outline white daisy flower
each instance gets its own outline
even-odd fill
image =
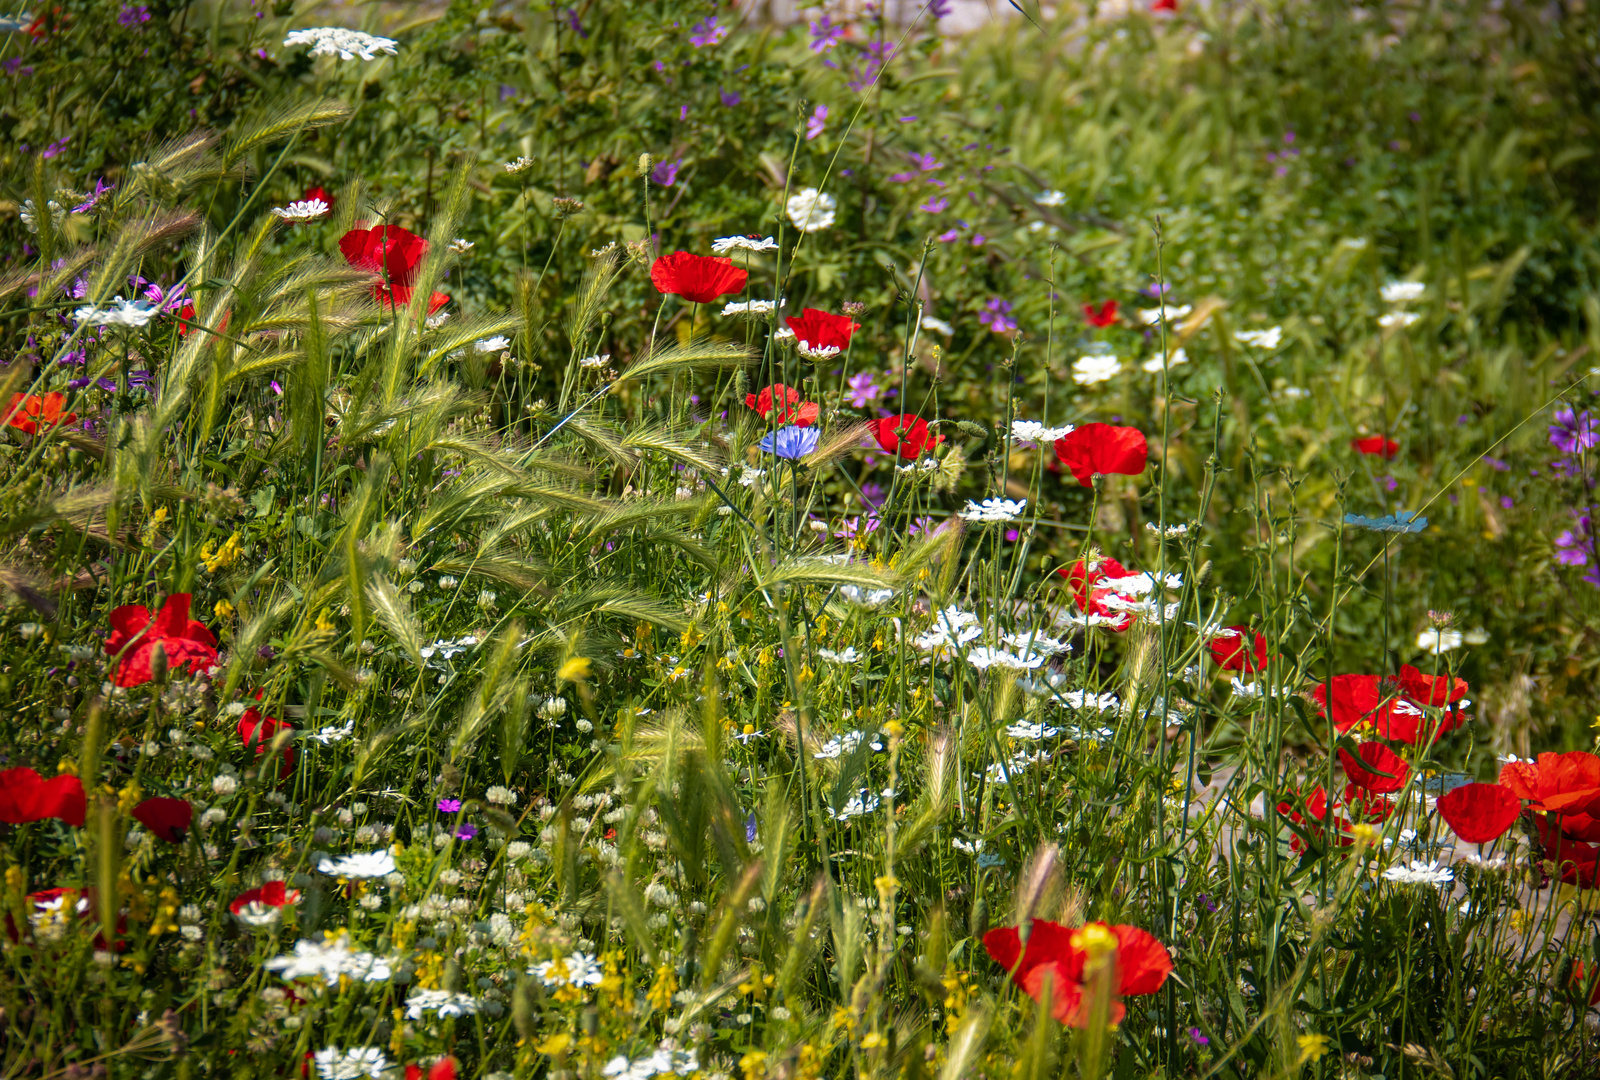
[[[1275,349],[1280,345],[1282,338],[1282,328],[1277,326],[1262,330],[1248,330],[1235,332],[1234,336],[1236,340],[1244,344],[1267,350]]]
[[[1048,427],[1039,422],[1028,420],[1013,420],[1011,429],[1012,437],[1017,440],[1043,444],[1051,444],[1075,430],[1075,425],[1069,424],[1058,427]]]
[[[379,1078],[388,1066],[388,1061],[381,1049],[370,1047],[341,1051],[336,1048],[330,1047],[314,1053],[314,1061],[320,1080],[357,1080],[362,1077]]]
[[[1387,312],[1378,318],[1379,326],[1386,329],[1396,329],[1408,327],[1421,320],[1421,315],[1415,312],[1401,311]]]
[[[606,366],[609,362],[611,358],[611,354],[597,354],[597,355],[581,358],[578,361],[580,368],[601,368]]]
[[[1008,522],[1014,520],[1025,510],[1027,499],[1013,500],[1001,498],[988,498],[979,503],[968,500],[966,507],[959,515],[963,520],[971,522]]]
[[[335,859],[324,859],[319,862],[318,869],[322,873],[338,877],[364,879],[383,877],[396,872],[397,868],[393,855],[387,848],[368,853],[358,853]]]
[[[1422,282],[1405,281],[1389,282],[1381,287],[1380,294],[1383,301],[1392,304],[1402,304],[1420,299],[1426,290],[1426,284]]]
[[[86,323],[91,326],[117,325],[138,328],[143,327],[159,314],[159,308],[146,301],[126,301],[119,295],[113,298],[112,307],[105,309],[97,309],[90,304],[74,310],[74,319],[79,323]]]
[[[1168,319],[1168,321],[1182,319],[1191,313],[1193,309],[1192,305],[1170,306],[1161,305],[1153,308],[1144,308],[1136,309],[1139,320],[1146,325],[1154,325]]]
[[[271,209],[272,214],[287,222],[300,223],[318,219],[330,213],[332,208],[320,198],[301,201],[292,201],[285,207]]]
[[[481,353],[500,352],[510,348],[511,343],[509,337],[496,336],[480,340],[475,343],[475,350]]]
[[[773,313],[777,306],[786,305],[786,301],[780,301],[779,305],[775,305],[771,300],[754,299],[746,302],[728,302],[720,314],[727,315],[745,314],[754,315],[768,315]]]
[[[1072,364],[1072,377],[1078,385],[1087,387],[1108,381],[1118,375],[1122,370],[1119,358],[1114,355],[1083,355]]]
[[[1160,373],[1164,367],[1169,368],[1176,367],[1187,363],[1189,358],[1182,347],[1172,350],[1164,366],[1162,356],[1158,354],[1147,360],[1141,365],[1143,370],[1148,373]]]
[[[1440,865],[1435,861],[1426,862],[1419,860],[1412,860],[1409,864],[1392,866],[1383,872],[1383,879],[1403,884],[1411,884],[1440,886],[1450,884],[1454,878],[1453,871]]]
[[[730,251],[741,250],[757,252],[771,250],[777,250],[779,246],[774,237],[758,238],[741,234],[713,239],[712,249],[715,254],[722,255]]]

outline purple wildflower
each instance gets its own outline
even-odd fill
[[[831,534],[836,538],[854,541],[864,537],[877,529],[881,523],[876,515],[868,515],[845,519],[840,522],[840,528]]]
[[[59,140],[48,145],[42,153],[42,157],[47,160],[52,159],[62,153],[66,146],[71,140],[71,136],[66,136]]]
[[[821,54],[833,48],[842,40],[846,32],[845,26],[833,23],[825,14],[820,20],[811,22],[809,27],[812,38],[810,49],[815,53]]]
[[[469,841],[475,838],[479,831],[478,827],[470,823],[462,823],[456,831],[455,838],[464,841]]]
[[[869,506],[875,509],[881,506],[886,496],[886,492],[881,484],[870,481],[861,485],[860,493],[864,502]]]
[[[117,19],[118,23],[124,27],[130,28],[149,21],[152,16],[149,7],[143,5],[133,6],[125,5],[119,13]]]
[[[447,813],[455,813],[460,811],[462,803],[459,799],[444,798],[437,801],[436,806],[439,811]]]
[[[1379,482],[1383,485],[1386,491],[1391,493],[1397,490],[1398,486],[1398,480],[1391,475],[1387,475],[1381,478]]]
[[[1191,1027],[1189,1030],[1189,1035],[1193,1043],[1203,1046],[1208,1045],[1209,1041],[1208,1037],[1204,1035],[1198,1027]]]
[[[878,399],[883,389],[875,384],[875,374],[868,372],[862,372],[848,379],[850,406],[857,409],[866,407]]]
[[[907,526],[907,532],[909,536],[926,535],[936,532],[940,524],[936,519],[926,516],[920,516],[913,519]]]
[[[575,7],[570,7],[566,9],[565,18],[570,29],[580,38],[587,39],[589,35],[582,26],[577,8]]]
[[[1549,426],[1549,442],[1565,453],[1573,453],[1600,445],[1600,429],[1587,411],[1576,413],[1569,407],[1559,407],[1554,414],[1555,423]]]
[[[950,201],[941,195],[929,198],[922,203],[918,205],[917,209],[926,213],[941,213],[950,207]]]
[[[94,193],[84,202],[72,208],[71,213],[86,213],[94,209],[101,199],[107,194],[115,189],[116,184],[106,184],[103,178],[97,178]]]
[[[1502,509],[1509,510],[1514,507],[1514,499],[1510,496],[1501,496],[1499,501]]]
[[[718,26],[718,16],[709,16],[692,28],[690,43],[697,48],[718,45],[730,32],[728,27]]]
[[[996,297],[990,299],[978,316],[978,321],[986,326],[994,333],[1009,333],[1015,331],[1019,324],[1011,315],[1012,305],[1006,300]]]
[[[651,178],[659,186],[672,186],[675,182],[681,166],[682,158],[672,162],[661,161],[654,166],[651,172]]]
[[[823,134],[828,114],[828,109],[826,105],[818,105],[811,116],[807,118],[806,135],[807,140],[813,140]]]
[[[719,96],[724,107],[731,107],[736,106],[741,103],[742,98],[739,93],[722,90],[719,86]]]
[[[920,171],[933,171],[944,167],[943,163],[938,161],[934,154],[923,154],[911,153],[907,156]]]
[[[1577,515],[1578,528],[1574,530],[1564,530],[1554,539],[1554,544],[1557,549],[1556,560],[1560,564],[1570,566],[1586,566],[1594,552],[1594,542],[1589,515]]]

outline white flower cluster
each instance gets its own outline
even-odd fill
[[[1158,354],[1143,362],[1141,369],[1148,373],[1159,373],[1165,368],[1175,367],[1188,363],[1187,352],[1181,347],[1172,351],[1167,357],[1164,364],[1162,355]]]
[[[952,605],[935,613],[935,624],[912,642],[920,649],[957,648],[981,636],[982,630],[976,615],[960,610]]]
[[[510,348],[511,342],[507,336],[497,335],[488,338],[479,340],[474,343],[475,350],[481,353],[502,352]]]
[[[880,733],[873,733],[870,737],[864,732],[858,729],[853,729],[841,735],[830,739],[822,745],[821,749],[813,754],[814,759],[825,760],[837,759],[857,749],[864,741],[868,741],[872,750],[880,752],[883,748]]]
[[[759,238],[753,236],[734,235],[715,238],[712,245],[712,251],[718,255],[724,255],[730,251],[741,250],[757,252],[778,249],[779,245],[774,237]]]
[[[867,608],[876,608],[888,602],[895,594],[893,589],[875,589],[854,585],[842,585],[839,589],[840,595],[853,604]]]
[[[1018,721],[1009,725],[1006,729],[1006,734],[1012,738],[1033,741],[1054,737],[1060,734],[1061,729],[1044,723],[1032,723],[1025,721]]]
[[[34,202],[31,198],[24,201],[20,210],[20,216],[25,228],[31,233],[35,233],[39,231],[37,218],[39,213]],[[46,204],[48,215],[51,219],[61,216],[64,212],[62,205],[54,200],[48,200]]]
[[[470,995],[443,990],[424,989],[419,987],[412,990],[406,1001],[406,1017],[413,1020],[422,1019],[426,1013],[433,1012],[442,1018],[474,1015],[480,1009],[480,1002]]]
[[[381,53],[395,56],[397,41],[341,27],[322,27],[290,32],[283,41],[284,46],[311,45],[311,56],[325,55],[332,56],[336,55],[345,60],[360,59],[364,61],[372,61]]]
[[[566,957],[536,964],[527,972],[538,978],[547,986],[571,985],[577,987],[597,986],[604,976],[595,956],[576,950]]]
[[[277,957],[264,963],[266,970],[277,972],[286,982],[311,977],[321,977],[327,986],[337,986],[343,977],[370,982],[384,982],[391,978],[392,972],[389,959],[368,952],[351,950],[347,937],[341,935],[324,942],[302,940],[296,943],[293,953]]]
[[[380,1078],[388,1066],[388,1061],[381,1049],[370,1047],[342,1051],[332,1046],[315,1053],[313,1057],[320,1080],[358,1080],[363,1077]]]
[[[930,316],[921,316],[919,320],[919,328],[938,333],[947,337],[952,336],[954,332],[953,326],[945,320]]]
[[[1137,310],[1137,316],[1144,325],[1154,325],[1160,322],[1181,319],[1189,315],[1193,310],[1192,305],[1172,306],[1161,305],[1154,308],[1142,308]]]
[[[781,301],[776,306],[772,300],[754,299],[744,302],[728,302],[721,313],[725,315],[745,314],[755,316],[763,316],[772,314],[778,306],[786,305],[786,301]]]
[[[816,654],[821,658],[835,663],[848,664],[856,663],[860,658],[853,646],[840,651],[836,651],[823,648],[816,649]]]
[[[1385,329],[1400,329],[1408,327],[1419,321],[1422,317],[1416,312],[1396,311],[1383,314],[1378,319],[1379,326]]]
[[[1051,444],[1075,430],[1075,425],[1069,424],[1059,427],[1048,427],[1039,422],[1026,420],[1013,420],[1012,425],[1012,437],[1017,440],[1043,444]]]
[[[1026,652],[1043,654],[1045,657],[1072,652],[1072,646],[1070,642],[1063,639],[1059,640],[1043,635],[1036,631],[1026,633],[1006,634],[1001,637],[1002,642]]]
[[[837,203],[833,197],[822,193],[817,189],[808,187],[790,197],[786,204],[786,212],[792,223],[804,233],[814,233],[828,229],[835,223]]]
[[[392,853],[384,848],[370,853],[357,853],[337,859],[322,859],[318,864],[318,871],[333,876],[354,879],[368,879],[386,876],[397,872],[397,867]]]
[[[1016,753],[1004,763],[991,764],[985,773],[990,782],[1008,782],[1032,766],[1045,764],[1050,761],[1051,756],[1048,752],[1040,750],[1030,753],[1024,750]]]
[[[113,298],[112,307],[105,309],[97,309],[90,304],[74,310],[74,318],[79,324],[86,323],[91,326],[119,325],[137,328],[143,327],[159,314],[159,308],[146,301],[127,301],[119,295]]]
[[[1074,690],[1062,695],[1064,701],[1073,708],[1090,709],[1101,711],[1115,711],[1119,709],[1121,704],[1119,699],[1114,693],[1096,694],[1090,691]]]
[[[1408,281],[1397,281],[1384,284],[1380,290],[1381,297],[1384,302],[1391,304],[1402,304],[1420,299],[1426,291],[1426,284],[1422,282]]]
[[[1267,329],[1239,331],[1234,334],[1235,339],[1241,343],[1266,350],[1276,349],[1282,341],[1282,329],[1279,325]]]
[[[1072,364],[1072,377],[1078,385],[1087,387],[1108,381],[1120,374],[1122,369],[1120,359],[1114,355],[1103,355],[1089,354],[1081,357]]]
[[[881,801],[879,797],[871,794],[868,789],[862,788],[851,796],[834,816],[835,820],[843,822],[872,812],[879,808]]]
[[[648,1080],[661,1075],[672,1075],[687,1076],[700,1068],[695,1052],[664,1048],[645,1058],[632,1060],[620,1055],[608,1061],[603,1070],[603,1075],[621,1080]]]
[[[1044,655],[1029,653],[1018,654],[985,646],[978,646],[969,650],[966,656],[969,663],[978,670],[984,670],[993,667],[1022,671],[1032,670],[1044,664],[1048,658]]]
[[[1435,861],[1426,862],[1419,860],[1413,860],[1407,865],[1395,865],[1385,870],[1382,876],[1386,880],[1402,884],[1440,886],[1450,884],[1454,879],[1453,871]]]
[[[963,520],[971,522],[997,523],[1012,521],[1023,512],[1027,503],[1027,499],[1013,500],[1001,498],[988,498],[979,503],[968,500],[966,507],[959,515]]]

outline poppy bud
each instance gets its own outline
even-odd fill
[[[521,1039],[531,1039],[538,1030],[538,1017],[530,979],[521,979],[513,992],[512,1005],[512,1016],[515,1029]]]
[[[975,438],[986,439],[989,437],[989,432],[983,426],[971,421],[962,420],[957,422],[957,427],[963,432]]]
[[[642,153],[639,157],[637,165],[637,175],[641,177],[647,176],[653,166],[653,159],[649,153]]]
[[[969,923],[969,935],[974,938],[981,938],[987,931],[989,927],[989,915],[987,901],[980,896],[975,899],[971,912]]]
[[[159,685],[163,685],[167,682],[168,667],[167,658],[164,647],[161,643],[157,642],[152,646],[149,659],[149,665],[152,681]]]
[[[1556,969],[1553,981],[1553,987],[1560,993],[1567,993],[1573,990],[1571,986],[1574,968],[1574,962],[1570,954],[1562,957]]]
[[[598,323],[602,333],[608,331],[614,321],[614,314],[609,310],[599,312],[598,319]]]

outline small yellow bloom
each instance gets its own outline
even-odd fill
[[[564,681],[576,681],[585,680],[591,677],[591,662],[588,658],[580,656],[574,656],[565,661],[557,673],[557,679]]]
[[[235,612],[234,606],[226,599],[221,599],[214,605],[213,612],[217,620],[224,621],[232,617]]]
[[[884,1045],[886,1041],[882,1035],[876,1032],[872,1032],[865,1036],[861,1041],[861,1048],[869,1050]]]
[[[1317,1061],[1328,1052],[1332,1040],[1328,1035],[1317,1033],[1309,1033],[1298,1036],[1297,1040],[1300,1050],[1300,1055],[1297,1065]]]
[[[535,1045],[534,1049],[539,1053],[554,1056],[565,1052],[572,1042],[572,1036],[564,1031],[547,1037]]]
[[[1378,842],[1378,832],[1371,824],[1364,823],[1358,823],[1351,827],[1350,833],[1359,844],[1371,846]]]

